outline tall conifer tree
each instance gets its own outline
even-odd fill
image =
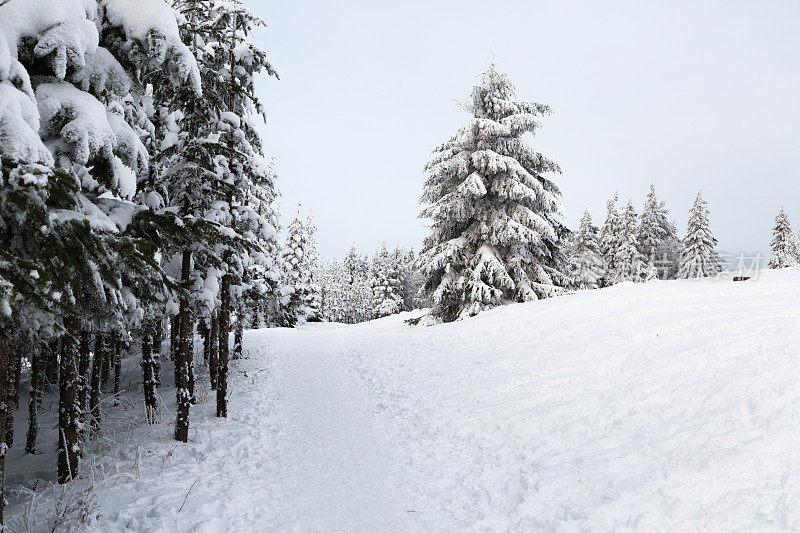
[[[428,205],[419,216],[432,220],[431,234],[425,239],[421,262],[427,290],[432,296],[431,320],[447,322],[475,315],[482,310],[509,302],[522,302],[559,294],[565,282],[565,260],[561,247],[566,231],[557,187],[546,174],[561,172],[557,165],[531,148],[522,138],[523,134],[535,132],[541,124],[541,117],[550,113],[549,107],[541,104],[516,100],[514,88],[507,76],[497,71],[493,62],[482,76],[480,84],[474,88],[466,108],[472,117],[450,140],[435,148],[433,157],[424,168],[428,175],[421,200]]]

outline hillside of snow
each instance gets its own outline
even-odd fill
[[[466,321],[429,327],[406,325],[410,313],[352,326],[327,324],[246,332],[246,358],[234,366],[229,420],[213,418],[213,399],[193,406],[189,445],[172,441],[169,413],[157,427],[128,423],[97,449],[95,478],[70,484],[73,493],[91,488],[102,530],[213,531],[450,531],[611,530],[778,529],[800,528],[800,270],[762,272],[757,279],[735,284],[729,280],[654,281],[641,285],[627,284],[488,311]],[[33,501],[44,510],[65,497],[42,482]],[[11,520],[24,520],[31,495],[19,495],[10,508]],[[175,393],[168,388],[161,391],[168,413]],[[10,473],[20,489],[24,475]],[[120,418],[136,416],[136,406]]]

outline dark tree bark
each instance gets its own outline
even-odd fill
[[[231,275],[227,273],[222,277],[221,297],[220,322],[219,358],[217,376],[217,417],[227,417],[227,382],[229,350],[230,308],[230,289]]]
[[[0,328],[0,398],[5,398],[7,394],[7,385],[9,365],[9,339],[8,332],[4,329]],[[0,450],[0,525],[4,525],[5,490],[4,492],[6,450],[4,446]],[[0,402],[0,435],[5,434],[6,428],[7,403]]]
[[[103,337],[103,346],[101,364],[101,391],[108,391],[108,383],[114,351],[114,340],[111,334],[105,334]]]
[[[50,343],[46,365],[46,380],[49,386],[55,385],[59,382],[58,373],[58,354],[60,351],[60,340],[55,340]]]
[[[38,437],[38,408],[40,407],[45,366],[44,355],[49,348],[41,347],[38,351],[32,352],[31,367],[31,374],[28,411],[29,415],[29,424],[26,439],[26,445],[25,450],[27,454],[36,454],[36,441]]]
[[[239,313],[240,317],[237,317],[235,332],[234,337],[234,344],[233,359],[241,359],[243,350],[243,331],[244,327],[243,320],[241,316],[242,313]]]
[[[219,324],[218,311],[215,310],[212,314],[211,320],[209,349],[209,371],[212,391],[217,389],[218,352],[219,344]]]
[[[188,372],[188,388],[190,397],[190,401],[192,404],[196,403],[195,392],[195,382],[194,341],[194,315],[190,308],[189,314],[190,316],[189,330],[188,328],[189,334],[188,366],[187,364]]]
[[[156,411],[157,407],[155,390],[156,386],[155,375],[155,362],[152,351],[152,338],[149,331],[145,330],[141,343],[142,356],[143,384],[145,403],[146,416],[148,424],[152,424],[156,423]]]
[[[8,347],[9,368],[7,373],[6,416],[6,428],[4,436],[4,442],[10,449],[13,445],[14,435],[14,420],[15,408],[18,407],[18,401],[19,395],[18,390],[21,367],[21,353],[22,349],[27,343],[18,339],[17,342],[9,342]]]
[[[17,344],[15,353],[9,353],[12,357],[13,379],[14,388],[13,393],[13,402],[15,410],[19,408],[20,386],[22,363],[22,357],[24,353],[30,356],[30,348],[32,343],[26,338],[18,343]]]
[[[89,411],[89,397],[90,385],[91,331],[84,329],[81,331],[80,344],[80,349],[79,372],[80,379],[79,400],[82,409],[81,416],[81,421],[85,428],[87,414]]]
[[[191,400],[191,395],[189,389],[189,362],[191,355],[190,329],[191,323],[191,311],[189,306],[188,293],[190,286],[191,260],[191,254],[190,250],[184,250],[182,260],[182,282],[184,291],[180,299],[179,321],[180,325],[179,348],[175,357],[175,379],[177,402],[177,412],[175,430],[175,439],[184,443],[188,442],[189,418],[189,411]]]
[[[118,336],[115,341],[114,350],[114,380],[113,391],[114,395],[119,395],[121,384],[121,370],[122,352],[125,347],[125,342],[121,339]]]
[[[205,320],[200,320],[198,323],[198,332],[202,340],[203,344],[203,360],[205,365],[208,365],[210,345],[210,329],[207,324]]]
[[[60,376],[59,417],[58,483],[65,483],[77,476],[79,454],[78,431],[80,416],[80,409],[78,392],[79,386],[79,351],[78,342],[81,332],[81,318],[66,315],[63,320],[67,331],[62,340],[62,351],[59,372]]]
[[[101,367],[105,347],[104,336],[100,331],[95,334],[95,348],[91,368],[91,376],[89,406],[89,415],[91,431],[92,435],[96,435],[99,431],[100,427],[100,419],[101,415],[99,407],[101,376]]]
[[[160,319],[156,324],[152,339],[152,348],[154,363],[154,372],[155,386],[160,389],[161,385],[161,365],[162,343],[164,331],[164,320]]]
[[[171,319],[170,330],[170,358],[173,363],[176,361],[179,349],[180,327],[180,315],[176,315]]]

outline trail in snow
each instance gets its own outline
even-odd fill
[[[253,340],[269,338],[273,351],[285,353],[285,388],[281,402],[292,420],[280,444],[280,454],[284,461],[278,475],[287,484],[279,506],[281,510],[280,525],[302,531],[332,531],[409,530],[419,526],[416,517],[421,505],[409,491],[409,472],[396,443],[379,425],[375,411],[358,382],[354,381],[342,359],[342,336],[340,331],[284,331],[273,332],[253,332]]]

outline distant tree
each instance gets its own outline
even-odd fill
[[[373,312],[376,317],[383,317],[398,313],[403,310],[402,282],[400,276],[399,265],[389,253],[384,243],[381,248],[377,251],[373,259],[372,272],[373,306]]]
[[[540,118],[550,112],[549,106],[516,100],[512,83],[491,64],[473,91],[467,109],[473,116],[450,140],[435,148],[433,157],[424,168],[428,175],[421,200],[428,205],[419,216],[432,220],[431,233],[424,241],[421,264],[433,305],[430,316],[432,320],[448,322],[472,316],[485,309],[511,302],[522,302],[559,294],[566,280],[566,263],[562,249],[562,239],[568,232],[562,221],[563,213],[557,186],[544,174],[561,171],[556,164],[532,149],[522,137],[540,127]]]
[[[614,258],[614,269],[611,273],[615,283],[626,281],[642,281],[646,275],[647,269],[642,257],[638,250],[636,236],[637,214],[631,202],[629,200],[621,217],[618,229],[619,233],[617,241],[618,245]]]
[[[711,232],[707,204],[703,199],[700,191],[690,211],[687,233],[682,242],[680,268],[677,276],[682,279],[708,277],[713,276],[721,271],[720,258],[715,249],[717,241]]]
[[[645,262],[659,265],[663,270],[665,279],[674,278],[677,272],[679,249],[679,241],[674,224],[668,220],[668,210],[663,201],[659,202],[656,196],[655,187],[651,185],[641,214],[637,233],[638,249]]]
[[[775,219],[775,225],[773,229],[773,238],[770,243],[772,256],[767,266],[772,269],[782,268],[796,266],[798,263],[798,248],[796,239],[791,227],[788,216],[785,213],[782,205]]]
[[[417,267],[415,254],[412,248],[407,251],[398,246],[393,253],[393,257],[399,271],[402,286],[403,304],[403,310],[408,311],[426,306],[426,302],[422,288],[424,282],[422,274]]]
[[[313,280],[314,264],[316,260],[316,250],[314,242],[313,225],[305,223],[301,220],[299,213],[287,228],[287,237],[283,254],[286,271],[286,286],[290,291],[289,300],[285,310],[286,325],[292,326],[310,319],[319,320],[319,290]]]
[[[618,193],[617,192],[607,203],[607,215],[600,233],[600,251],[604,261],[604,276],[602,280],[602,286],[609,286],[615,283],[614,274],[616,271],[616,260],[617,252],[620,246],[621,228],[621,219],[616,204],[618,200]]]
[[[569,251],[569,265],[575,287],[582,289],[590,289],[597,288],[605,272],[603,258],[601,254],[598,239],[599,229],[592,224],[591,216],[587,208],[582,217],[578,229],[573,235]]]

